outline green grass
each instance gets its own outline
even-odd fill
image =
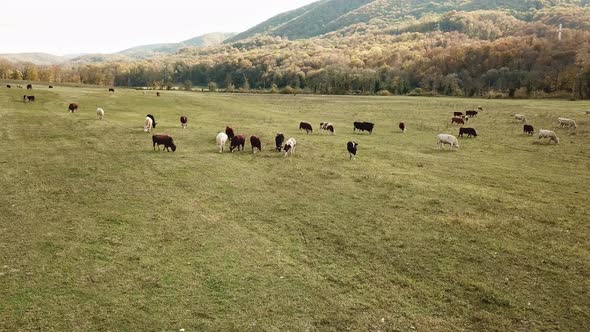
[[[265,330],[372,331],[443,330],[588,330],[590,326],[590,170],[590,118],[583,114],[589,102],[524,100],[504,101],[440,98],[408,98],[239,95],[163,92],[162,97],[119,88],[114,96],[101,89],[60,87],[34,90],[38,102],[23,104],[23,90],[0,88],[0,330],[83,331]],[[452,112],[480,106],[487,110],[468,124],[481,134],[477,139],[461,139],[459,151],[438,151],[434,137],[441,132],[456,134],[459,129],[449,125]],[[250,152],[217,154],[214,138],[228,124],[240,133],[260,135],[264,152],[254,155]],[[560,145],[534,144],[535,139],[521,135],[522,125],[512,120],[512,113],[523,113],[536,128],[554,129],[558,115],[577,119],[577,132],[557,129]],[[154,152],[142,125],[147,112],[157,115],[157,131],[172,134],[178,147],[176,153]],[[285,159],[271,149],[277,130],[299,141],[295,156]],[[305,134],[296,130],[302,119],[316,125],[323,120],[335,123],[336,135]],[[352,121],[375,121],[374,135],[352,133]],[[360,143],[357,160],[349,162],[346,147],[348,139]],[[82,106],[79,114],[66,113],[67,104],[76,101]],[[189,116],[189,128],[182,131],[178,118],[182,113]],[[105,120],[96,120],[95,107],[105,108]],[[404,135],[396,127],[401,119],[409,125]]]

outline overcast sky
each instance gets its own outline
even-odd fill
[[[249,0],[245,1],[233,0],[226,1],[168,0],[153,1],[145,0],[31,0],[25,1],[12,0],[3,2],[0,6],[0,53],[43,52],[59,55],[78,53],[111,53],[139,45],[169,42],[178,42],[210,32],[241,32],[277,14],[303,6],[317,0]]]

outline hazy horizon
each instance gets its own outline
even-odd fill
[[[90,4],[67,0],[56,0],[49,2],[37,0],[30,0],[24,8],[19,2],[9,2],[3,5],[4,13],[20,13],[3,17],[0,26],[0,53],[47,53],[61,56],[70,54],[93,53],[113,53],[141,45],[165,43],[175,43],[208,33],[219,32],[242,32],[280,13],[298,8],[318,0],[295,0],[287,2],[268,0],[255,0],[247,2],[234,1],[197,3],[186,0],[175,0],[154,4],[141,3],[137,0],[124,1],[106,0]]]

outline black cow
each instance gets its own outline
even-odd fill
[[[400,122],[399,125],[399,129],[403,132],[405,133],[406,130],[406,126],[404,122]]]
[[[233,137],[230,144],[230,152],[232,152],[237,148],[239,152],[241,146],[241,150],[245,150],[244,149],[246,139],[244,135],[237,135]]]
[[[107,91],[111,92],[115,92],[115,89],[113,88],[109,88],[109,90]]]
[[[261,152],[261,140],[256,136],[252,136],[250,137],[250,141],[252,148],[253,153],[257,152],[254,150],[257,149],[258,149],[259,152]]]
[[[180,117],[181,126],[184,130],[187,127],[188,119],[187,117],[183,115],[183,116]]]
[[[146,117],[148,117],[152,119],[153,124],[153,128],[156,128],[156,121],[154,116],[150,114],[147,114]]]
[[[23,101],[26,102],[34,102],[35,100],[35,96],[30,96],[24,95],[23,97]]]
[[[371,135],[374,128],[374,123],[366,122],[354,122],[354,127],[353,131],[359,130],[360,131],[368,131]]]
[[[51,85],[48,86],[49,89],[53,89],[53,86]]]
[[[476,117],[478,114],[478,112],[473,110],[468,110],[470,111],[466,111],[466,116],[471,118],[472,117]]]
[[[8,84],[8,85],[5,86],[10,89],[11,87],[12,86]]]
[[[477,133],[475,129],[471,128],[460,128],[459,133],[459,137],[463,137],[464,134],[467,134],[469,138],[470,137],[477,137]]]
[[[534,135],[534,127],[531,125],[529,125],[525,124],[523,128],[523,133],[529,135]]]
[[[76,103],[70,103],[68,107],[68,111],[73,113],[78,110],[78,104]]]
[[[306,122],[300,122],[299,130],[305,130],[308,135],[311,131],[313,134],[313,130],[312,125]]]
[[[32,85],[30,84],[27,85],[27,90],[33,89]]]
[[[285,140],[285,138],[283,134],[278,132],[275,138],[276,149],[279,153],[280,152],[282,151],[282,146]]]
[[[349,153],[350,158],[351,160],[356,156],[358,143],[351,141],[350,140],[347,144],[347,149]]]
[[[160,92],[158,92],[156,93],[157,97],[160,97]]]
[[[456,117],[462,117],[464,114],[461,112],[455,112],[452,114]]]

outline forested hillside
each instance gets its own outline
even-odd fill
[[[157,57],[142,61],[103,61],[91,65],[57,66],[35,66],[23,63],[0,62],[0,77],[4,78],[128,86],[148,86],[159,88],[170,86],[206,86],[233,91],[263,90],[288,93],[295,92],[334,94],[389,94],[518,97],[549,97],[590,98],[590,0],[544,0],[506,1],[458,0],[434,2],[421,0],[407,1],[392,0],[356,1],[324,0],[276,17],[233,38],[226,44],[204,48],[184,48],[175,54]],[[560,23],[564,28],[558,33]]]

